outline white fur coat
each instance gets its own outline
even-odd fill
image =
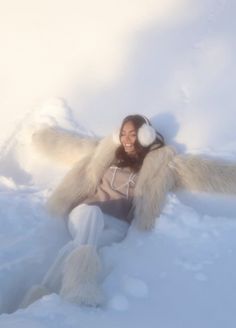
[[[200,191],[236,194],[236,165],[225,161],[206,158],[198,155],[178,155],[172,147],[168,146],[149,152],[145,158],[136,183],[133,202],[134,208],[134,222],[139,229],[146,230],[153,228],[155,223],[155,219],[159,216],[164,205],[167,193],[178,188],[184,188],[193,191]],[[73,207],[83,202],[84,199],[93,194],[105,171],[110,165],[113,162],[117,145],[110,136],[100,140],[86,137],[57,128],[49,127],[37,131],[33,134],[32,141],[37,150],[49,158],[55,161],[61,161],[71,168],[62,181],[52,194],[47,203],[48,210],[53,214],[60,217],[65,217]]]

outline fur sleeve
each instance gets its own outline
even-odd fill
[[[236,194],[236,164],[218,159],[212,159],[197,155],[177,155],[174,159],[170,166],[175,171],[176,175],[177,187],[184,188],[191,191],[196,191],[211,192],[232,194]]]
[[[135,186],[134,203],[135,210],[134,215],[134,225],[141,230],[151,230],[155,225],[155,219],[159,216],[164,205],[167,193],[175,187],[175,181],[174,174],[168,166],[168,163],[173,159],[175,152],[173,148],[166,146],[155,151],[149,153],[146,157],[140,172],[136,187]]]
[[[85,157],[73,166],[71,170],[66,175],[62,181],[52,194],[49,199],[46,205],[48,212],[52,215],[58,217],[66,217],[73,207],[82,203],[86,198],[94,193],[98,184],[102,177],[105,171],[110,165],[114,159],[115,151],[117,147],[112,141],[111,137],[106,137],[99,142],[98,146],[94,150],[93,155],[89,155]]]
[[[86,169],[91,157],[86,157],[78,163],[72,167],[72,169],[68,172],[59,185],[53,192],[49,198],[46,204],[46,208],[49,213],[53,216],[60,218],[65,218],[72,209],[75,206],[79,204],[91,193],[95,192],[95,186],[88,181],[87,173]]]
[[[92,154],[96,147],[98,143],[99,139],[83,136],[73,132],[67,131],[57,127],[47,127],[38,130],[33,133],[32,138],[32,142],[33,146],[39,153],[53,161],[67,166],[71,166],[75,163],[79,161],[86,156]]]

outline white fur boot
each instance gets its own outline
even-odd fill
[[[103,303],[104,299],[99,282],[99,277],[101,273],[101,263],[95,247],[91,245],[81,245],[74,250],[68,257],[65,263],[62,281],[62,286],[60,291],[60,295],[65,299],[72,302],[82,305],[93,306],[98,306]]]
[[[50,292],[47,288],[42,285],[36,285],[32,287],[31,287],[24,297],[23,300],[20,305],[20,308],[25,308],[37,300],[46,295],[50,294]]]

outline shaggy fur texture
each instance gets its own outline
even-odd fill
[[[98,145],[93,155],[89,155],[80,161],[71,169],[49,199],[46,205],[49,212],[53,215],[60,217],[64,217],[77,205],[83,202],[86,197],[92,195],[95,191],[98,184],[108,166],[111,164],[114,158],[115,152],[117,146],[110,142],[110,137],[108,138],[104,138]]]
[[[193,191],[221,192],[236,194],[236,164],[228,163],[221,160],[209,159],[202,156],[184,155],[176,155],[175,151],[172,147],[166,146],[149,152],[145,159],[137,180],[134,192],[134,208],[135,218],[134,223],[142,230],[146,230],[150,229],[154,226],[156,217],[159,216],[164,204],[166,195],[171,190],[175,190],[176,187],[183,188]],[[60,146],[55,148],[53,158],[60,162],[63,153],[68,154],[67,146],[72,142],[76,154],[81,154],[81,157],[71,154],[71,162],[74,156],[81,159],[76,163],[53,193],[48,202],[47,206],[52,214],[58,216],[66,216],[72,208],[81,203],[88,196],[93,194],[106,169],[110,166],[114,159],[115,153],[118,146],[111,137],[104,138],[98,144],[95,142],[90,143],[87,150],[79,141],[80,135],[73,135],[74,141],[65,136],[64,132],[57,131],[57,141]],[[47,153],[51,148],[46,144],[49,142],[48,131],[43,130],[36,133],[38,136],[37,144],[41,145],[38,150],[43,149],[43,154],[52,155]]]
[[[158,154],[154,151],[150,152],[146,157],[143,163],[137,183],[135,187],[133,204],[135,208],[135,219],[134,224],[141,230],[148,230],[154,227],[155,223],[155,218],[159,216],[164,205],[167,192],[174,188],[175,184],[175,178],[173,173],[167,164],[173,159],[175,152],[171,147],[166,146],[159,149]]]
[[[81,305],[97,306],[103,304],[104,299],[99,282],[99,278],[101,274],[101,265],[100,260],[96,251],[95,247],[88,245],[83,245],[76,248],[68,257],[65,264],[64,269],[62,282],[62,286],[60,291],[60,295],[65,299],[71,302]]]
[[[108,167],[111,165],[114,160],[115,156],[115,152],[117,148],[117,145],[112,142],[112,136],[108,136],[100,141],[96,149],[94,154],[91,158],[90,162],[87,168],[87,174],[88,174],[90,178],[90,182],[97,185],[99,181],[100,181]]]
[[[58,162],[62,164],[70,167],[74,164],[82,159],[85,155],[92,154],[96,147],[98,143],[98,139],[81,136],[75,133],[64,130],[57,127],[46,127],[37,131],[32,135],[32,139],[33,145],[38,152],[45,155],[50,159]]]
[[[26,294],[23,300],[20,305],[20,308],[24,308],[28,307],[28,306],[44,296],[50,294],[50,291],[45,287],[41,285],[36,285],[32,287],[31,288]]]
[[[176,182],[178,187],[187,189],[193,191],[214,192],[219,193],[232,194],[236,194],[236,164],[224,161],[221,159],[215,160],[209,158],[192,155],[178,155],[170,165],[173,170],[175,170],[176,176]]]
[[[90,161],[90,157],[86,157],[77,164],[68,172],[59,185],[48,200],[46,204],[46,208],[51,215],[58,217],[66,217],[71,210],[80,202],[81,202],[89,195],[93,194],[95,191],[96,185],[91,184],[87,175],[87,167]]]

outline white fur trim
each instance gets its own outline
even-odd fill
[[[134,225],[140,230],[149,230],[154,228],[156,219],[160,214],[164,206],[167,193],[174,188],[175,182],[174,174],[168,166],[168,163],[175,157],[175,152],[173,148],[168,146],[166,146],[157,150],[149,152],[145,158],[137,180],[134,192],[134,198],[133,202],[135,209],[135,215]]]
[[[46,125],[43,126],[32,134],[32,150],[38,151],[38,153],[54,161],[58,164],[71,167],[74,164],[90,154],[93,154],[99,141],[97,138],[93,138],[70,131],[56,127],[51,127]]]
[[[32,286],[24,297],[23,300],[20,305],[20,308],[24,308],[28,307],[28,306],[44,296],[50,294],[50,292],[45,286],[41,285],[36,285]]]
[[[218,158],[218,159],[209,158],[205,156],[195,155],[177,155],[174,159],[169,165],[174,172],[177,178],[177,186],[192,191],[196,191],[213,192],[229,194],[236,194],[236,167],[235,163],[228,162]]]
[[[120,139],[120,131],[121,130],[117,129],[113,132],[112,137],[113,142],[117,145],[120,145],[121,144]]]
[[[104,299],[99,280],[102,268],[101,262],[96,250],[93,246],[89,245],[80,245],[70,254],[66,260],[63,275],[62,286],[60,291],[60,295],[65,299],[71,302],[76,303],[82,305],[94,306],[98,306],[103,303]]]

